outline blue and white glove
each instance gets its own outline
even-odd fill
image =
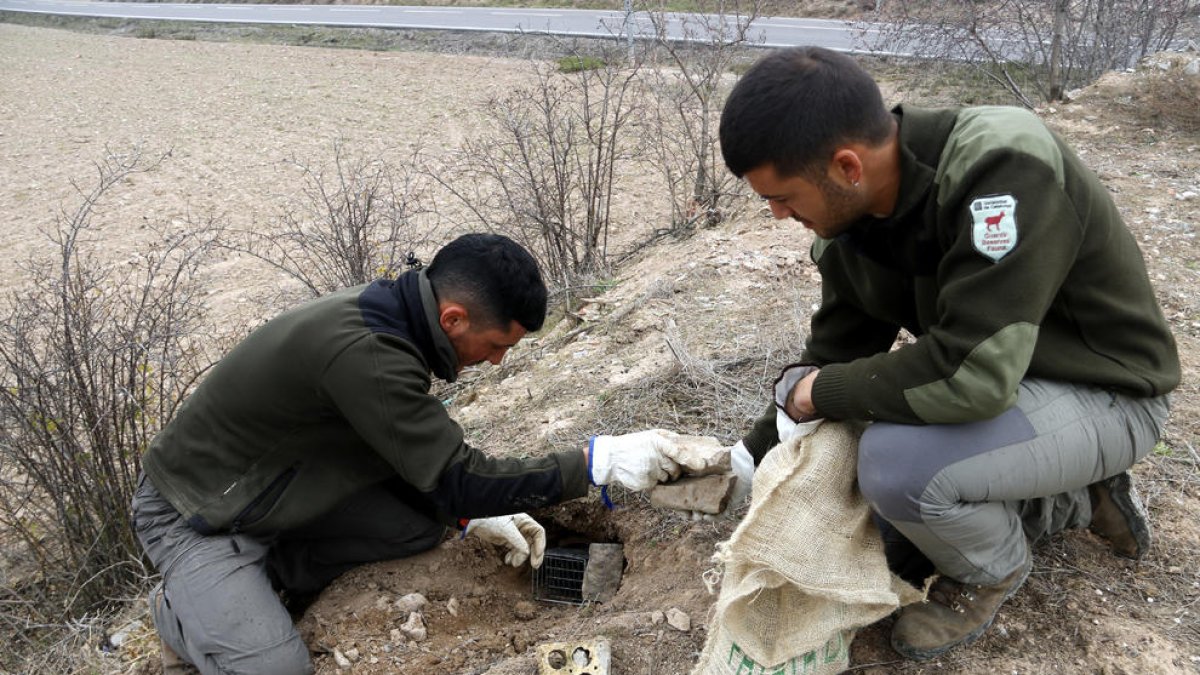
[[[520,567],[528,559],[532,567],[537,569],[542,564],[546,543],[546,536],[543,528],[536,520],[524,513],[469,520],[462,536],[474,535],[486,542],[504,547],[506,551],[504,559],[505,563],[514,567]]]
[[[622,435],[612,436],[603,435],[593,437],[589,445],[588,458],[589,477],[593,485],[605,486],[615,483],[637,492],[678,477],[682,467],[671,457],[679,455],[673,439],[678,435],[660,428]]]

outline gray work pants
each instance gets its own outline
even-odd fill
[[[1135,398],[1088,386],[1033,379],[1021,382],[1017,405],[993,419],[965,424],[916,426],[877,422],[869,426],[860,440],[858,474],[860,489],[876,511],[927,556],[939,572],[963,583],[993,585],[1023,564],[1029,542],[1065,529],[1088,526],[1092,517],[1087,485],[1123,472],[1148,453],[1158,440],[1169,411],[1169,397]]]
[[[201,535],[193,530],[147,478],[143,477],[133,500],[133,527],[148,557],[162,576],[162,603],[152,603],[153,620],[162,640],[179,655],[199,668],[202,674],[231,673],[292,675],[313,672],[309,654],[268,575],[269,567],[278,584],[289,591],[308,592],[319,590],[343,572],[361,563],[404,557],[432,548],[443,538],[446,529],[410,508],[381,486],[373,487],[344,501],[332,511],[304,527],[269,538],[244,534]]]

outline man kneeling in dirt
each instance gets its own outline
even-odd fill
[[[216,366],[152,444],[143,461],[144,474],[133,501],[134,527],[148,557],[163,576],[151,595],[151,608],[168,671],[185,659],[204,673],[296,674],[313,671],[309,655],[279,594],[309,596],[357,564],[412,555],[435,546],[452,526],[506,548],[506,563],[540,565],[545,545],[544,531],[523,511],[583,496],[590,485],[614,482],[634,490],[645,489],[680,472],[670,434],[656,431],[593,438],[589,448],[529,459],[496,459],[464,443],[462,431],[430,391],[431,374],[452,383],[463,367],[487,361],[496,364],[527,333],[543,326],[548,294],[533,257],[515,242],[499,235],[475,234],[458,238],[440,250],[427,269],[331,294],[281,315],[253,332]]]
[[[1089,526],[1121,555],[1139,559],[1150,544],[1150,529],[1127,470],[1156,444],[1168,415],[1168,395],[1181,378],[1176,347],[1152,290],[1140,251],[1104,187],[1072,151],[1033,114],[1018,108],[921,109],[904,104],[888,110],[873,79],[851,58],[815,47],[775,51],[750,68],[731,93],[720,122],[720,141],[726,165],[766,200],[775,218],[792,218],[817,235],[811,251],[822,277],[822,303],[813,316],[802,365],[785,371],[780,383],[782,409],[793,419],[870,420],[858,450],[858,485],[878,516],[894,557],[907,544],[939,573],[926,602],[904,607],[894,625],[891,644],[907,658],[929,659],[979,637],[1031,571],[1030,542],[1066,528]],[[777,442],[774,406],[735,450],[734,463],[748,479],[755,463]],[[892,350],[901,327],[917,339]]]

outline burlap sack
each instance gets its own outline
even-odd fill
[[[750,510],[730,539],[719,545],[715,559],[723,570],[720,593],[709,622],[709,635],[693,675],[800,673],[837,673],[848,667],[849,645],[855,630],[883,618],[899,606],[922,599],[923,594],[888,571],[880,535],[870,518],[868,505],[855,487],[858,432],[846,423],[816,422],[801,426],[790,439],[772,449],[755,472]]]

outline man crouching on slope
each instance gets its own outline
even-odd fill
[[[470,234],[445,245],[426,269],[329,294],[283,314],[253,332],[217,365],[152,444],[143,461],[144,473],[133,501],[134,528],[148,556],[163,577],[151,594],[152,615],[163,644],[164,666],[190,661],[203,673],[312,673],[309,654],[277,592],[312,595],[354,565],[412,555],[437,545],[451,525],[507,548],[506,563],[540,565],[545,543],[543,528],[522,512],[583,496],[590,485],[615,482],[633,490],[645,489],[680,472],[670,433],[657,431],[594,438],[590,448],[525,459],[493,458],[466,444],[461,430],[430,390],[431,374],[452,383],[463,367],[488,361],[496,365],[525,334],[543,326],[548,294],[532,255],[512,240],[498,235]]]

